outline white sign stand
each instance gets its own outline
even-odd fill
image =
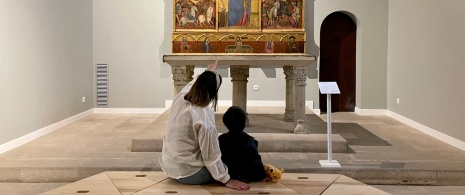
[[[328,145],[327,150],[328,148],[328,160],[320,160],[319,162],[322,167],[341,167],[337,160],[333,160],[332,157],[332,137],[331,116],[331,94],[340,94],[340,91],[338,87],[336,82],[320,82],[318,83],[321,94],[327,94],[327,121]]]

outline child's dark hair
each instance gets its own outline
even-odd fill
[[[191,102],[193,105],[201,107],[206,107],[212,102],[212,106],[216,112],[217,107],[218,95],[218,90],[221,85],[222,81],[221,76],[214,72],[210,71],[206,71],[200,74],[188,93],[184,97],[185,100]],[[220,78],[217,80],[217,76]]]
[[[230,132],[241,132],[244,130],[246,122],[246,113],[240,107],[236,106],[232,106],[224,113],[223,118],[223,122]]]

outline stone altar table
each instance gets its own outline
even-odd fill
[[[249,68],[283,68],[286,80],[286,104],[284,120],[289,122],[294,121],[294,133],[299,134],[308,133],[308,129],[306,124],[305,109],[305,101],[306,71],[308,66],[317,59],[315,56],[311,56],[304,54],[290,54],[278,55],[274,54],[270,55],[266,54],[211,54],[207,55],[203,54],[174,54],[172,55],[164,55],[163,61],[167,63],[172,67],[172,71],[175,89],[175,94],[179,93],[184,86],[193,79],[194,66],[204,67],[218,59],[218,68],[230,68],[230,74],[232,78],[233,86],[233,105],[241,107],[247,113],[247,107],[246,103],[247,97],[247,85],[249,73]]]

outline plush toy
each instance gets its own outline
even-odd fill
[[[266,164],[265,163],[264,167],[266,175],[266,178],[262,181],[269,182],[274,182],[276,183],[280,179],[282,174],[284,173],[284,169],[278,169],[272,165]]]

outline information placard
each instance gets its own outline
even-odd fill
[[[322,167],[341,167],[341,166],[337,160],[333,160],[332,157],[332,135],[331,114],[331,95],[334,94],[340,94],[340,91],[338,87],[336,82],[318,82],[319,87],[321,94],[326,94],[327,96],[327,120],[328,140],[328,148],[327,146],[328,152],[328,160],[320,160],[319,162]]]
[[[319,87],[321,94],[340,94],[340,91],[338,87],[336,82],[318,82]]]

